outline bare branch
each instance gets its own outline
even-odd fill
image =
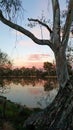
[[[62,40],[62,44],[65,46],[65,50],[66,48],[69,37],[70,28],[73,20],[73,0],[70,0],[69,2],[68,11],[65,23],[64,27],[64,31]]]
[[[52,0],[53,14],[53,29],[54,37],[54,41],[61,41],[60,40],[60,9],[58,0]],[[59,42],[59,43],[60,43],[61,42]]]
[[[32,21],[37,22],[47,28],[50,33],[52,33],[52,31],[50,27],[48,25],[41,21],[37,19],[35,19],[29,18],[31,19],[28,18],[29,21]]]
[[[14,23],[13,23],[5,18],[4,17],[2,14],[2,11],[0,9],[0,21],[3,23],[16,30],[19,31],[30,38],[31,39],[36,43],[40,45],[48,45],[53,51],[53,43],[52,45],[51,41],[43,39],[44,40],[39,39],[33,35],[34,34],[24,28]]]

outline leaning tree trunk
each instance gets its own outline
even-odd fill
[[[34,114],[25,121],[25,125],[23,126],[26,126],[27,130],[32,130],[30,129],[35,130],[72,130],[73,128],[73,88],[71,82],[70,82],[68,73],[67,68],[66,58],[65,53],[64,54],[62,48],[60,51],[55,54],[56,62],[57,75],[60,87],[59,91],[56,97],[52,103],[46,108],[41,112],[37,114],[34,115]]]

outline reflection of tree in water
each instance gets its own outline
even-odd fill
[[[10,87],[8,85],[6,80],[2,78],[0,78],[0,94],[4,93],[8,93],[10,91]]]
[[[48,79],[44,85],[44,91],[49,91],[57,87],[58,87],[58,83],[56,79],[55,78],[53,79]]]
[[[20,85],[19,84],[23,86],[23,88],[26,84],[27,86],[30,85],[35,86],[36,84],[41,83],[41,85],[43,81],[39,79],[35,78],[24,78],[26,79],[22,78],[9,78],[5,79],[2,79],[4,83],[4,85],[10,85],[12,83],[16,85]]]
[[[26,79],[22,78],[18,80],[20,81],[17,83],[20,83],[24,88],[25,85],[29,86],[27,85],[32,85],[34,87],[36,84],[41,83],[42,83],[42,80],[35,78],[24,78]]]
[[[28,78],[30,79],[26,78],[25,79],[23,78],[13,78],[7,77],[9,78],[0,78],[0,93],[4,93],[9,92],[11,83],[13,85],[17,85],[18,87],[19,83],[22,87],[25,87],[26,84],[27,86],[30,85],[31,86],[32,84],[33,88],[37,83],[38,86],[38,83],[43,84],[44,84],[42,80],[41,79],[33,78]]]
[[[48,106],[54,99],[58,92],[58,88],[55,88],[49,91],[47,91],[47,92],[44,96],[43,92],[42,95],[40,96],[40,100],[36,103],[42,108],[44,108]]]
[[[53,101],[55,97],[58,92],[58,84],[56,79],[50,79],[46,81],[44,85],[44,90],[46,94],[44,96],[43,92],[41,96],[40,95],[40,100],[37,102],[39,106],[43,108],[47,106]]]
[[[36,86],[40,87],[41,85],[43,87],[44,85],[44,91],[41,91],[41,93],[39,101],[36,103],[42,108],[45,106],[45,107],[50,103],[51,103],[57,93],[57,88],[56,90],[55,86],[58,86],[57,83],[56,79],[50,79],[46,81],[45,79],[45,81],[40,79],[32,78],[28,78],[30,79],[26,78],[25,79],[23,78],[6,78],[8,79],[4,78],[5,79],[0,78],[0,94],[4,94],[5,93],[10,92],[11,84],[12,86],[16,84],[16,86],[20,86],[21,85],[23,87],[25,87],[25,84],[28,88],[28,84],[30,86],[38,87]],[[44,103],[44,106],[43,105]]]

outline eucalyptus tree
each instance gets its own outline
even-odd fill
[[[48,112],[44,112],[42,116],[38,119],[36,115],[35,118],[37,118],[37,121],[32,121],[33,123],[31,124],[37,124],[37,129],[35,126],[35,129],[50,130],[65,129],[65,130],[73,128],[73,119],[72,114],[73,105],[72,100],[73,96],[73,91],[72,85],[71,85],[69,76],[67,67],[66,54],[66,50],[68,43],[70,31],[73,20],[73,0],[69,0],[68,2],[68,6],[66,14],[65,22],[63,27],[62,38],[61,35],[61,27],[60,18],[61,20],[60,5],[59,0],[51,0],[52,5],[53,19],[53,26],[51,29],[50,26],[43,21],[41,21],[38,19],[34,19],[32,18],[27,20],[39,23],[40,25],[46,27],[50,34],[50,39],[41,39],[37,38],[34,34],[20,25],[18,25],[12,22],[10,17],[8,20],[3,14],[3,10],[1,8],[0,11],[0,21],[5,24],[14,29],[22,33],[28,37],[36,43],[36,44],[41,45],[47,45],[48,48],[49,46],[54,53],[56,62],[56,67],[57,77],[59,84],[60,89],[55,99],[51,105],[46,108],[48,108]],[[14,10],[15,12],[20,10],[21,4],[20,0],[6,0],[7,4],[4,0],[1,0],[0,5],[1,3],[1,7],[6,7],[5,10],[7,10],[9,17],[11,12]],[[4,5],[4,2],[6,5],[7,6],[2,6]],[[12,3],[12,4],[10,3],[11,1]],[[18,3],[20,4],[15,4]],[[40,127],[39,125],[40,123]],[[42,127],[41,125],[42,123]]]
[[[0,13],[0,21],[1,21],[5,24],[14,29],[19,31],[30,38],[36,43],[40,45],[46,45],[50,47],[54,53],[56,61],[56,65],[57,75],[60,87],[63,87],[64,88],[66,84],[69,80],[69,75],[68,75],[66,59],[66,55],[65,53],[68,42],[70,29],[72,23],[73,17],[73,7],[72,9],[73,1],[71,0],[69,1],[68,10],[65,23],[64,28],[62,39],[60,36],[61,31],[60,26],[60,8],[59,1],[57,0],[52,0],[53,14],[53,27],[52,29],[46,24],[37,19],[29,19],[29,21],[33,21],[37,22],[43,26],[45,26],[50,33],[50,40],[46,39],[48,40],[43,39],[39,39],[32,33],[28,30],[24,28],[19,25],[12,23],[11,20],[7,20],[3,15],[3,12],[2,11],[3,7],[9,16],[10,18],[10,12],[12,15],[12,11],[17,12],[19,9],[20,11],[21,4],[20,0],[7,0],[6,2],[3,0],[1,0],[1,4],[0,2],[2,9],[1,8]]]

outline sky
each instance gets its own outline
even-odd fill
[[[31,39],[24,35],[19,32],[16,31],[7,26],[0,22],[0,48],[3,52],[7,53],[9,57],[13,60],[13,66],[18,67],[22,67],[22,66],[26,67],[30,67],[34,66],[38,68],[43,66],[43,62],[49,61],[47,62],[53,62],[54,60],[54,55],[50,48],[47,46],[42,46],[38,45],[31,40]],[[43,3],[42,0],[22,0],[23,5],[24,9],[24,18],[23,16],[18,19],[17,23],[29,30],[36,36],[41,39],[42,37],[41,33],[41,29],[39,25],[33,28],[29,28],[27,25],[28,23],[27,18],[40,18],[44,8],[44,13],[45,17],[48,17],[48,15],[51,20],[52,18],[52,14],[50,1],[52,0],[47,1],[49,0],[43,0]],[[48,39],[49,39],[49,35],[48,31],[44,28],[42,27],[43,38]],[[65,5],[64,0],[60,0],[62,1],[61,7],[64,3]]]

